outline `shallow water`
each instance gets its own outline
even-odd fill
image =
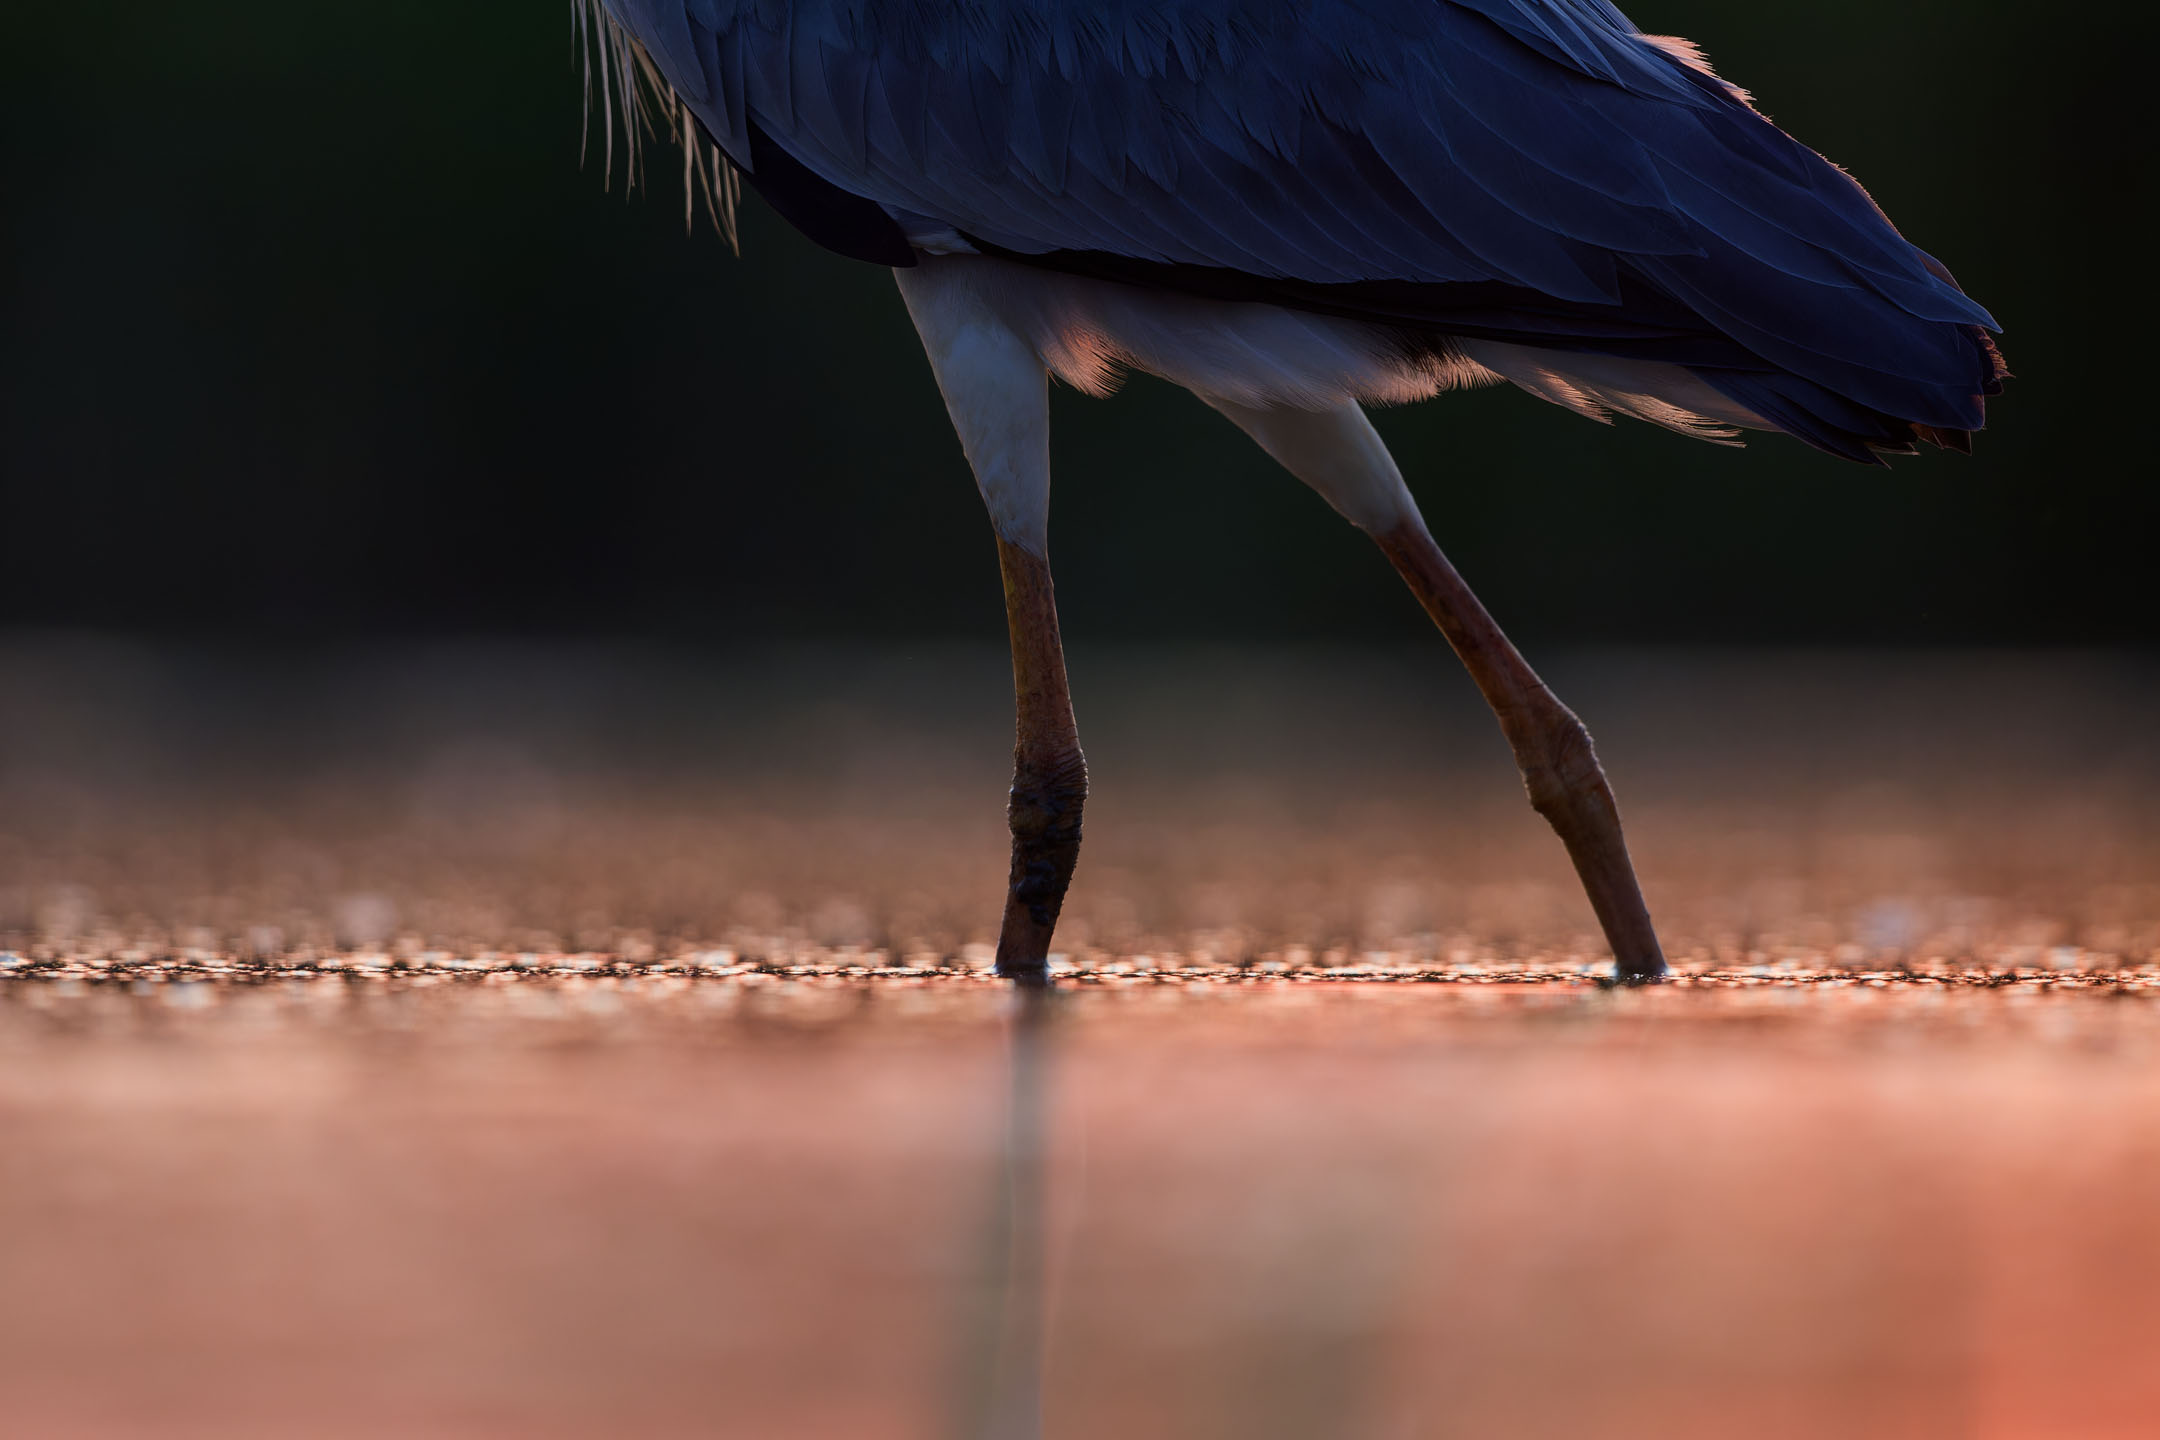
[[[976,979],[342,976],[248,984],[13,980],[0,987],[0,1381],[15,1433],[43,1436],[1119,1436],[2147,1435],[2160,1386],[2160,973],[2082,987],[1778,984],[1611,993],[1583,983],[1124,982],[1066,989],[1032,1028],[1008,993]]]

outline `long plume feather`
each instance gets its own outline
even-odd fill
[[[575,42],[581,66],[584,104],[579,153],[588,154],[596,94],[602,122],[604,182],[611,187],[617,129],[622,134],[627,186],[633,190],[639,182],[645,138],[664,134],[676,143],[683,153],[684,214],[686,229],[693,228],[700,197],[708,217],[733,250],[739,253],[738,212],[741,182],[731,163],[705,136],[692,113],[659,70],[642,44],[616,21],[602,0],[572,0]]]

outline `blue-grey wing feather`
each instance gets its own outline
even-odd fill
[[[605,0],[735,161],[749,165],[751,126],[827,182],[898,214],[926,217],[983,245],[1029,257],[1079,251],[1321,286],[1503,284],[1577,306],[1615,306],[1647,285],[1763,360],[1870,407],[1926,425],[1971,429],[1994,374],[1969,329],[1994,323],[1932,260],[1903,240],[1851,179],[1759,116],[1730,88],[1646,38],[1603,0],[797,0]]]

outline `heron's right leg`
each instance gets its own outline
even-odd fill
[[[1036,354],[973,290],[965,260],[930,262],[895,273],[993,521],[1004,588],[1016,692],[1015,772],[1007,811],[1013,846],[1009,884],[996,958],[997,973],[1024,985],[1047,984],[1049,945],[1079,854],[1087,775],[1071,703],[1047,555],[1049,473],[1047,376]]]
[[[1258,410],[1211,399],[1207,402],[1248,432],[1265,450],[1377,542],[1459,656],[1498,719],[1523,775],[1532,805],[1554,828],[1572,860],[1615,957],[1616,976],[1626,983],[1661,978],[1666,966],[1625,843],[1615,799],[1586,728],[1533,671],[1439,549],[1376,431],[1355,403],[1320,412],[1285,409]]]

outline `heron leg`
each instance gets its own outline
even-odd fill
[[[1548,821],[1565,846],[1615,956],[1616,978],[1626,984],[1661,979],[1667,967],[1625,843],[1616,798],[1599,762],[1588,730],[1539,678],[1443,554],[1420,517],[1415,516],[1374,538],[1454,649],[1495,714],[1517,760],[1532,806]]]
[[[1012,845],[1009,885],[996,956],[996,972],[1023,984],[1047,984],[1049,944],[1078,858],[1088,774],[1077,734],[1047,559],[1000,538],[998,545],[1010,637],[1016,700],[1014,775],[1008,808]]]
[[[1015,774],[1007,812],[1012,838],[1011,872],[996,958],[996,972],[1026,986],[1047,984],[1050,941],[1078,855],[1087,774],[1077,738],[1047,556],[1047,518],[1049,491],[1047,374],[1034,350],[1005,323],[994,302],[975,287],[976,268],[962,261],[926,259],[920,266],[894,272],[996,530],[1011,644],[1016,696]]]
[[[1434,541],[1381,440],[1362,411],[1352,403],[1330,411],[1260,410],[1208,400],[1375,540],[1460,658],[1492,710],[1515,755],[1532,805],[1554,829],[1568,852],[1614,955],[1617,980],[1638,984],[1662,978],[1667,968],[1624,839],[1617,804],[1584,724],[1553,694],[1495,622]]]

